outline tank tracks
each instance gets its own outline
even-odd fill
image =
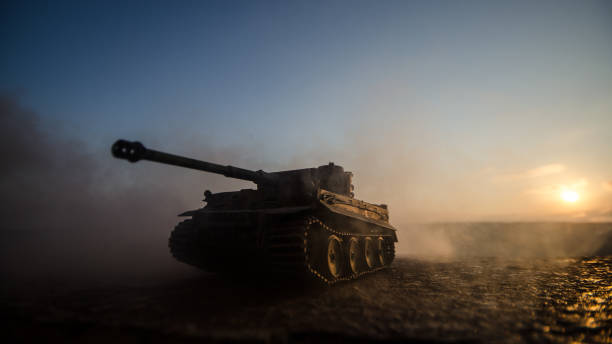
[[[199,234],[196,227],[192,225],[192,220],[188,219],[179,223],[172,232],[168,243],[171,253],[176,260],[207,270],[211,268],[207,263],[210,259],[200,245]]]
[[[391,235],[378,235],[374,236],[344,232],[334,229],[315,217],[310,216],[286,221],[279,221],[277,225],[269,226],[265,235],[266,239],[260,251],[264,269],[270,272],[279,273],[310,275],[330,285],[342,281],[352,280],[366,274],[381,270],[389,266],[395,257],[394,241]],[[169,245],[172,255],[178,260],[211,271],[236,271],[225,264],[220,264],[219,256],[211,253],[211,247],[202,241],[202,236],[188,219],[177,225],[169,238]],[[366,241],[381,241],[375,256],[371,253],[375,259],[366,260]],[[354,255],[349,255],[351,240],[358,249]],[[250,258],[245,256],[241,261]]]

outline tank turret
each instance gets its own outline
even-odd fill
[[[310,196],[314,194],[319,187],[329,191],[352,197],[352,191],[353,187],[351,183],[352,173],[344,171],[342,167],[331,163],[315,168],[304,169],[267,173],[262,170],[254,171],[228,165],[227,166],[148,149],[142,143],[123,140],[117,140],[113,145],[111,151],[116,158],[128,160],[133,163],[142,160],[147,160],[177,166],[213,173],[223,175],[227,177],[250,181],[254,182],[261,189],[274,192],[289,193],[295,198],[296,194],[300,194]],[[281,191],[278,187],[286,189]]]
[[[389,212],[387,206],[374,204],[355,199],[353,194],[352,173],[333,163],[312,168],[273,172],[255,171],[232,166],[227,166],[148,149],[142,143],[119,140],[113,144],[111,150],[114,157],[132,162],[146,160],[214,173],[253,182],[257,185],[257,189],[245,189],[233,192],[212,193],[206,190],[204,207],[179,214],[188,218],[177,225],[169,237],[169,248],[174,257],[180,261],[212,271],[230,272],[236,269],[310,275],[329,283],[355,278],[387,267],[395,256],[396,229],[389,223]]]

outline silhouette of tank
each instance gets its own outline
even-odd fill
[[[354,198],[351,172],[345,172],[342,167],[331,163],[319,167],[268,173],[261,170],[255,171],[201,161],[148,149],[142,143],[117,140],[112,147],[112,153],[115,157],[133,162],[146,160],[220,174],[225,176],[254,182],[258,189],[243,189],[239,191],[214,193],[204,191],[206,205],[202,208],[185,212],[178,216],[190,217],[179,223],[172,232],[169,239],[169,247],[173,256],[180,261],[210,271],[241,274],[256,271],[313,275],[330,284],[343,280],[356,278],[364,274],[382,269],[390,265],[395,255],[396,230],[389,222],[389,212],[385,204],[371,204]]]

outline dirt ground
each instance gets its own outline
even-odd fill
[[[399,257],[390,269],[353,281],[329,287],[316,283],[272,281],[256,275],[245,278],[232,278],[197,272],[164,278],[151,285],[122,285],[88,288],[74,291],[16,292],[2,296],[2,322],[9,339],[18,342],[145,342],[255,342],[274,343],[335,342],[343,340],[393,342],[491,342],[542,341],[565,342],[570,340],[611,342],[612,258],[508,261],[489,258],[466,261],[431,261]]]

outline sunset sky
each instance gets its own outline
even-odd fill
[[[307,1],[273,2],[264,1],[48,2],[17,1],[0,4],[3,53],[0,58],[0,90],[40,116],[40,127],[63,140],[75,140],[106,169],[131,171],[115,176],[125,183],[138,182],[135,176],[160,167],[151,164],[136,169],[111,157],[108,149],[116,138],[138,139],[150,147],[220,163],[270,171],[317,166],[332,161],[355,173],[356,196],[367,201],[390,204],[392,223],[422,221],[612,221],[612,1]],[[206,186],[215,192],[250,186],[214,176],[185,174],[174,170],[169,177],[191,183],[179,196],[197,205]]]

